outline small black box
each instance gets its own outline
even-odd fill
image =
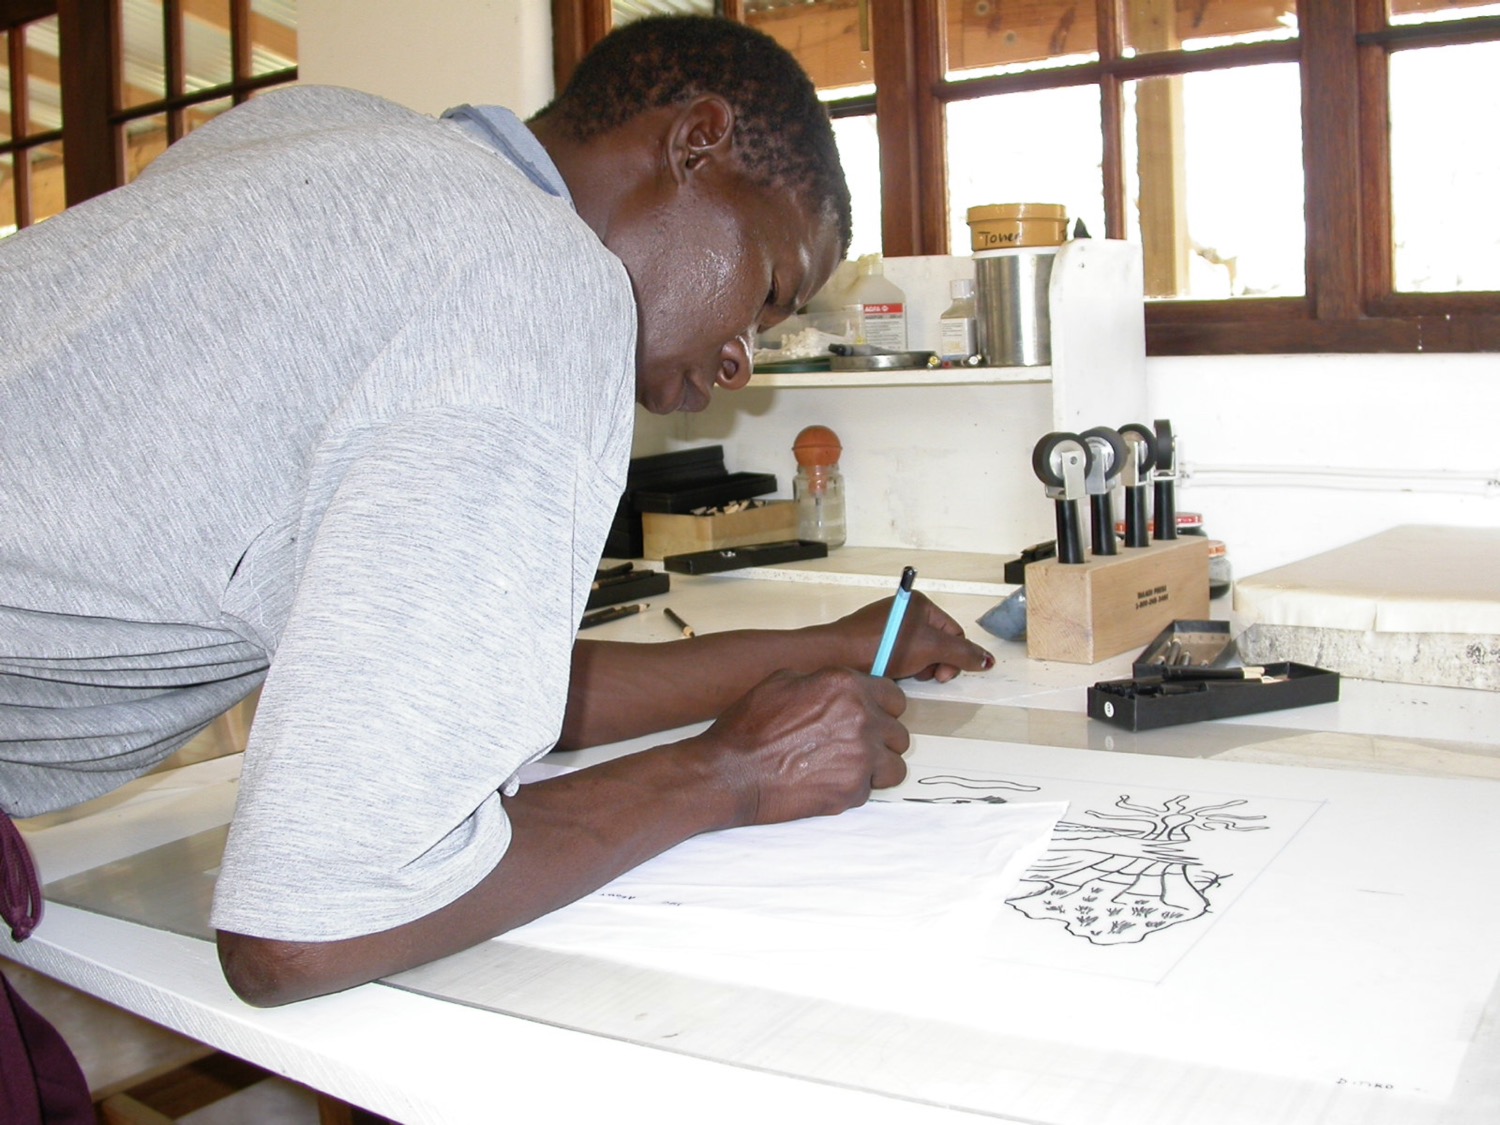
[[[1163,667],[1177,662],[1180,666],[1203,668],[1227,668],[1237,662],[1237,646],[1230,634],[1230,626],[1227,621],[1209,620],[1176,620],[1160,632],[1135,659],[1131,673],[1138,678],[1159,673]]]
[[[1264,678],[1194,678],[1192,669],[1183,670],[1179,679],[1169,674],[1099,682],[1087,690],[1087,712],[1090,717],[1134,731],[1244,715],[1335,701],[1339,698],[1339,676],[1334,672],[1296,663],[1286,662],[1265,665],[1258,674]],[[1234,669],[1202,669],[1199,674],[1232,673]]]
[[[723,446],[711,445],[630,459],[625,491],[621,498],[603,550],[604,558],[629,559],[642,557],[644,547],[641,512],[685,513],[701,507],[712,507],[777,491],[775,475],[762,473],[729,473],[725,467]]]

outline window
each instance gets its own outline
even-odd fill
[[[61,106],[56,77],[57,16],[46,16],[0,30],[0,64],[4,67],[0,87],[0,236],[51,216],[64,207]]]
[[[296,0],[0,0],[0,35],[6,67],[0,104],[0,234],[45,218],[69,205],[129,181],[169,144],[231,106],[296,78]]]
[[[899,254],[967,253],[965,212],[972,204],[1026,201],[1062,202],[1090,233],[1140,242],[1145,262],[1149,353],[1500,351],[1500,164],[1500,148],[1488,140],[1500,101],[1500,3],[1471,0],[723,0],[554,0],[559,76],[610,24],[654,11],[718,11],[769,32],[801,59],[831,107],[856,201],[856,248]]]

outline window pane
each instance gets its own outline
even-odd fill
[[[1095,5],[1074,0],[1045,0],[1035,3],[1018,3],[1001,0],[946,0],[947,49],[946,70],[948,77],[973,77],[986,74],[1084,62],[1098,57]]]
[[[192,93],[216,86],[228,85],[232,79],[232,63],[229,0],[195,0],[190,4],[183,4],[181,12],[185,93]]]
[[[1066,206],[1071,232],[1074,220],[1082,219],[1091,234],[1103,236],[1104,216],[1099,92],[1095,86],[1081,86],[987,97],[952,103],[947,108],[950,230],[950,254],[967,255],[971,247],[966,211],[972,206],[1021,202],[1058,203]]]
[[[819,91],[839,91],[846,95],[849,87],[866,86],[874,82],[874,65],[866,5],[847,0],[810,0],[790,5],[783,0],[748,0],[744,5],[746,24],[773,38],[797,58]]]
[[[162,5],[158,0],[119,0],[121,53],[119,104],[123,109],[161,100],[166,96],[166,79],[164,61],[164,27]]]
[[[1395,24],[1412,24],[1447,21],[1478,16],[1500,15],[1500,5],[1493,0],[1389,0],[1388,8],[1390,23]]]
[[[297,64],[297,0],[252,0],[250,17],[252,74],[260,75],[290,68]]]
[[[1125,0],[1123,36],[1127,54],[1144,54],[1178,50],[1190,50],[1234,44],[1295,38],[1297,34],[1297,0],[1245,0],[1235,3],[1179,3],[1175,0]]]
[[[1147,297],[1209,299],[1243,296],[1297,296],[1305,292],[1305,238],[1299,78],[1296,64],[1274,64],[1143,80],[1126,85],[1125,164],[1129,237],[1143,243]]]
[[[9,64],[9,32],[0,29],[0,142],[11,139],[12,133]],[[3,231],[3,222],[0,222],[0,231]]]
[[[833,119],[833,127],[841,161],[851,194],[853,225],[853,233],[849,255],[851,259],[866,254],[880,252],[882,248],[881,185],[879,158],[880,152],[875,115],[869,115]]]
[[[714,14],[714,0],[612,0],[612,26],[619,27],[648,16],[665,15],[697,15],[710,16]]]
[[[26,51],[25,78],[28,107],[27,122],[15,121],[14,126],[18,135],[33,135],[59,129],[62,125],[58,56],[58,21],[56,15],[26,25],[22,30]]]
[[[219,115],[233,107],[232,98],[226,97],[202,103],[188,108],[185,112],[185,132],[191,132],[212,120]]]
[[[32,148],[27,154],[30,171],[32,222],[39,222],[62,211],[66,205],[62,142]]]
[[[1394,52],[1390,60],[1391,156],[1395,288],[1406,292],[1500,290],[1500,216],[1494,202],[1500,198],[1500,151],[1491,141],[1493,123],[1500,112],[1500,86],[1493,77],[1500,72],[1500,43],[1490,42]],[[1454,106],[1462,106],[1462,124],[1453,115]]]
[[[124,128],[125,181],[129,182],[135,179],[148,164],[164,151],[168,143],[167,121],[165,114],[155,114],[128,122]]]

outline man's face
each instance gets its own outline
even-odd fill
[[[637,351],[637,401],[655,414],[705,409],[715,384],[737,390],[749,380],[756,333],[788,317],[822,287],[837,266],[840,246],[834,222],[812,214],[787,191],[756,186],[736,171],[718,166],[660,194],[637,210],[629,227],[610,246],[625,263],[633,281],[640,314],[640,332]]]

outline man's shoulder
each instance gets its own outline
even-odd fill
[[[411,145],[411,137],[425,132],[440,137],[448,131],[436,127],[435,119],[383,98],[348,88],[325,86],[292,86],[270,91],[223,114],[174,145],[146,171],[156,174],[205,159],[234,154],[246,157],[299,144],[322,145],[355,135],[362,146],[388,137],[398,144]]]
[[[251,118],[286,121],[311,120],[330,124],[366,121],[370,122],[414,124],[433,121],[431,117],[377,95],[345,87],[321,85],[290,85],[267,92],[235,108],[232,117],[243,120]]]

